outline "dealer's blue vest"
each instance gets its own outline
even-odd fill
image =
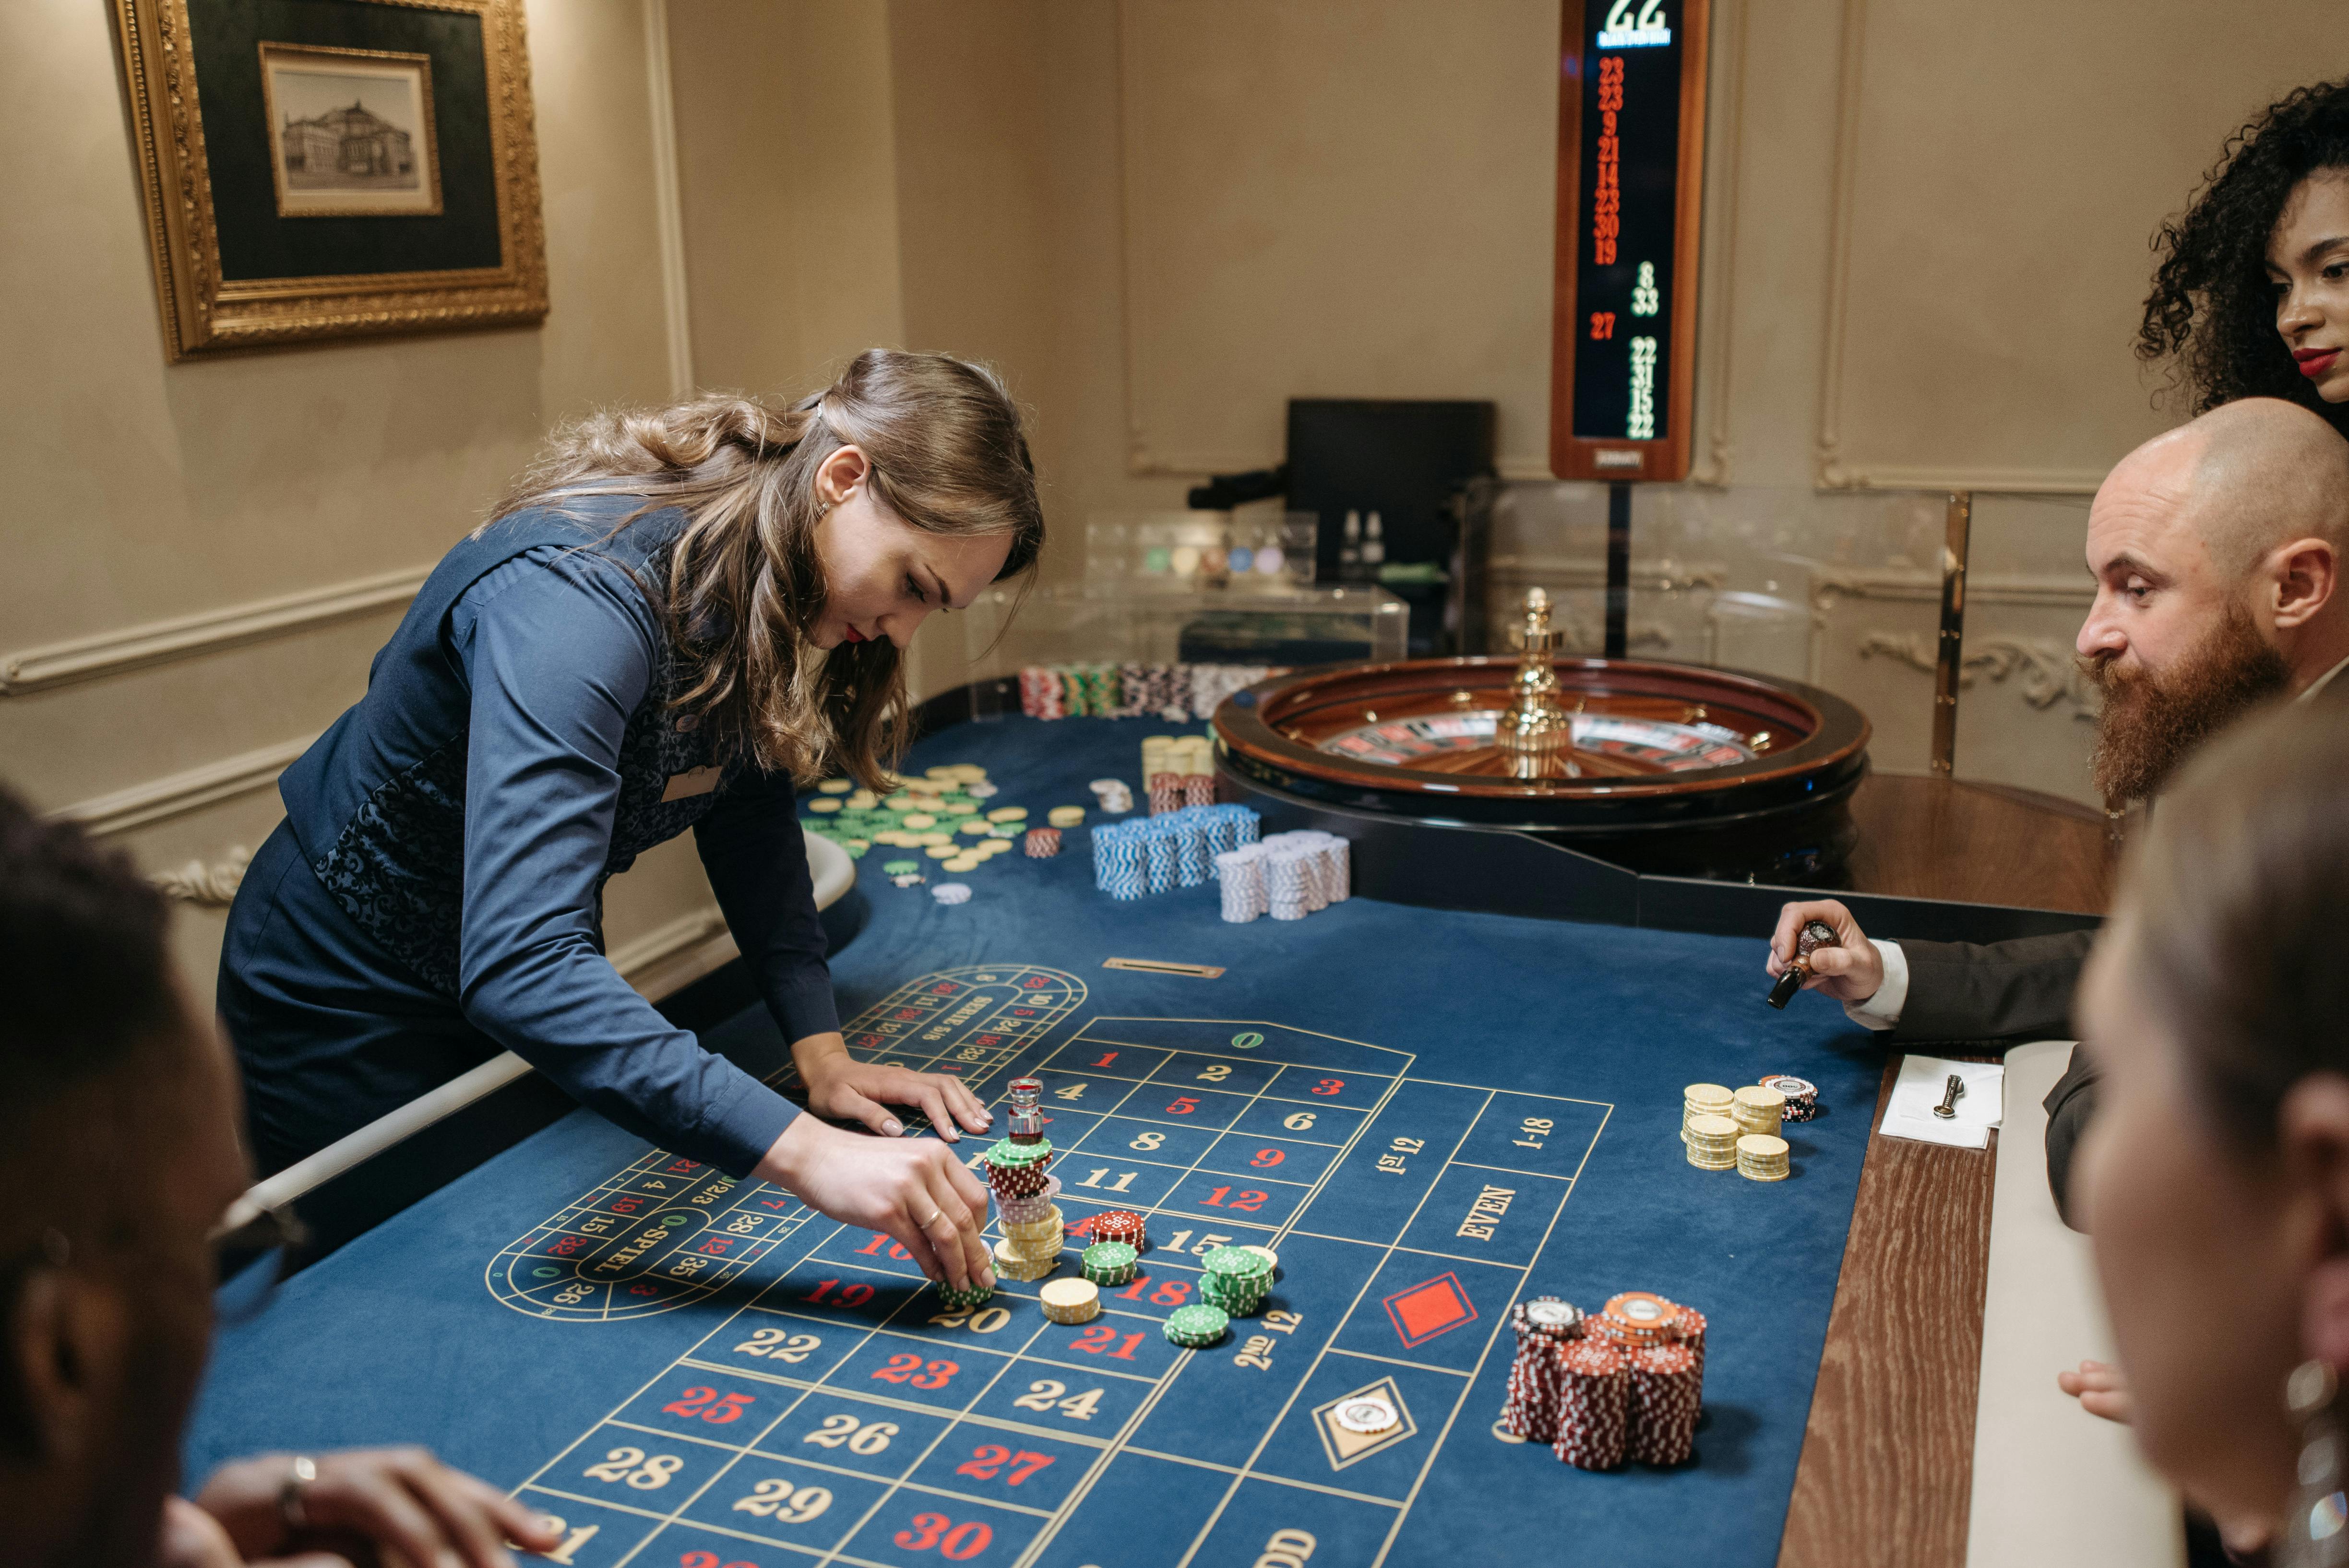
[[[473,583],[512,558],[543,545],[577,545],[640,573],[674,537],[684,518],[675,509],[651,512],[612,534],[612,526],[642,502],[635,498],[601,498],[575,506],[576,517],[537,509],[515,514],[458,544],[440,562],[371,665],[367,691],[280,779],[289,829],[320,882],[354,922],[436,990],[457,995],[463,888],[463,841],[471,689],[449,635],[449,614]],[[667,703],[674,673],[666,634],[648,613],[657,647],[655,679],[626,723],[618,761],[620,790],[604,880],[627,869],[639,853],[684,831],[719,801],[718,789],[663,802],[669,778],[711,761],[707,732],[679,728]]]

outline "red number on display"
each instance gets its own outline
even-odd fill
[[[956,1467],[955,1473],[972,1476],[980,1480],[993,1480],[1007,1464],[1011,1468],[1004,1477],[1007,1485],[1017,1486],[1054,1461],[1054,1457],[1026,1450],[1016,1451],[999,1445],[984,1445],[975,1449],[972,1460]]]
[[[801,1298],[805,1303],[849,1307],[860,1305],[871,1299],[874,1294],[874,1286],[862,1282],[853,1282],[843,1286],[837,1278],[821,1281],[815,1290]],[[836,1295],[831,1294],[838,1287]]]
[[[1590,335],[1593,340],[1611,340],[1615,321],[1615,312],[1593,312],[1590,317]]]
[[[717,1554],[705,1551],[697,1551],[685,1553],[680,1559],[680,1568],[721,1568],[720,1559]],[[722,1568],[759,1568],[756,1563],[739,1561],[723,1564]]]
[[[670,1173],[686,1173],[698,1169],[698,1163],[689,1160],[679,1159],[673,1161],[666,1168]]]
[[[723,1256],[731,1245],[731,1239],[724,1237],[713,1237],[706,1240],[696,1251],[706,1255]]]
[[[1192,1283],[1186,1280],[1170,1278],[1159,1282],[1149,1298],[1154,1304],[1167,1305],[1179,1305],[1187,1301],[1192,1288]]]
[[[662,1412],[687,1418],[696,1417],[713,1424],[727,1424],[740,1418],[744,1407],[755,1402],[755,1396],[733,1392],[719,1396],[715,1389],[706,1387],[688,1387],[679,1400],[662,1407]]]
[[[960,1562],[976,1556],[991,1543],[991,1529],[982,1522],[970,1522],[957,1526],[945,1515],[926,1512],[914,1515],[911,1531],[897,1531],[892,1539],[900,1549],[910,1551],[928,1550],[935,1547],[947,1559]]]
[[[642,1200],[636,1198],[618,1198],[612,1202],[611,1206],[614,1212],[623,1214],[633,1214],[641,1207]]]
[[[1341,1092],[1344,1086],[1342,1079],[1326,1078],[1319,1081],[1309,1092],[1318,1096],[1333,1096]]]
[[[550,1247],[550,1251],[553,1254],[560,1256],[568,1256],[581,1249],[585,1244],[584,1237],[567,1236],[555,1241]]]
[[[875,1233],[867,1244],[856,1250],[860,1255],[873,1255],[883,1253],[885,1248],[887,1256],[897,1261],[906,1261],[910,1259],[911,1253],[903,1244],[893,1240],[885,1233]]]
[[[1135,1350],[1147,1336],[1146,1333],[1135,1333],[1124,1336],[1122,1345],[1116,1327],[1107,1325],[1097,1325],[1085,1330],[1070,1344],[1072,1349],[1096,1355],[1105,1354],[1112,1358],[1132,1360]]]
[[[942,1388],[959,1370],[958,1364],[948,1360],[924,1361],[918,1354],[902,1353],[889,1357],[886,1363],[871,1375],[874,1379],[905,1384],[922,1388]]]
[[[784,1211],[793,1206],[789,1199],[771,1199],[760,1201],[761,1206],[768,1208],[771,1211]]]
[[[649,1284],[639,1284],[631,1287],[630,1294],[637,1295],[653,1296],[659,1295],[657,1287]]]
[[[1168,1114],[1187,1115],[1195,1112],[1200,1103],[1195,1098],[1186,1096],[1178,1098],[1175,1101],[1165,1108]]]
[[[1285,1159],[1285,1151],[1271,1148],[1258,1150],[1250,1161],[1251,1166],[1258,1168],[1269,1168],[1282,1163]]]

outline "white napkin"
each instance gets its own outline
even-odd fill
[[[1904,1058],[1878,1130],[1885,1135],[1951,1146],[1979,1149],[1986,1147],[1988,1130],[2002,1123],[2003,1064],[1958,1061],[1912,1055]],[[1965,1083],[1965,1091],[1956,1099],[1953,1119],[1938,1118],[1933,1110],[1942,1100],[1948,1078],[1954,1073]]]

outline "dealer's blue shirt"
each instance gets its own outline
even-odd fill
[[[598,499],[570,517],[542,511],[516,514],[458,545],[437,568],[371,669],[367,693],[282,779],[287,817],[247,872],[222,952],[220,1004],[245,1071],[255,1152],[265,1170],[281,1168],[497,1052],[508,1048],[629,1131],[737,1174],[748,1173],[795,1113],[787,1101],[664,1020],[603,956],[602,887],[644,851],[690,828],[725,916],[788,1040],[839,1026],[790,779],[738,762],[718,765],[708,738],[667,705],[679,672],[638,581],[683,520],[657,511],[612,531],[638,502]]]

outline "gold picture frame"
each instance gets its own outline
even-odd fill
[[[347,6],[333,37],[258,37],[254,9],[233,0],[114,0],[169,358],[329,339],[527,325],[548,312],[543,230],[522,0],[364,0],[356,41]],[[280,120],[279,98],[301,98],[290,119],[311,120],[309,88],[280,74],[309,57],[322,73],[379,77],[385,88],[361,115],[295,130],[329,153],[326,130],[374,140],[344,160],[332,178],[304,179],[289,205],[287,126]]]

